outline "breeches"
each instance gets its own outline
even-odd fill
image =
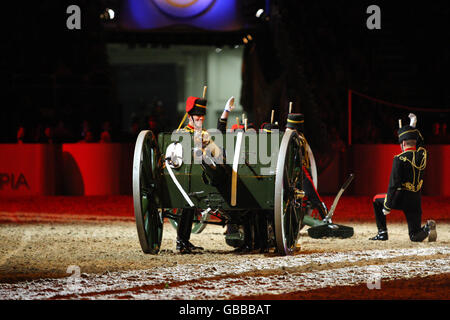
[[[402,210],[405,216],[407,221],[408,229],[409,236],[411,241],[423,241],[427,237],[427,233],[422,229],[421,225],[421,221],[422,213],[420,196],[416,199],[412,200],[407,198],[401,199],[400,197],[398,204],[391,209]],[[386,223],[386,217],[383,212],[384,203],[386,194],[377,194],[373,199],[373,204],[375,216],[377,227],[379,231],[387,230]]]

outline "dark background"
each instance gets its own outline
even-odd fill
[[[106,7],[113,7],[120,16],[121,1],[68,1],[45,0],[18,4],[4,11],[3,21],[6,25],[2,42],[1,77],[0,142],[17,142],[17,131],[21,126],[25,128],[24,142],[43,142],[47,140],[43,131],[46,127],[51,128],[55,142],[74,142],[83,139],[80,128],[84,120],[89,122],[96,140],[108,121],[113,141],[133,141],[134,135],[121,129],[121,110],[117,88],[127,86],[132,94],[133,83],[117,77],[117,72],[109,64],[105,48],[108,43],[125,43],[130,46],[147,45],[161,47],[179,44],[222,46],[242,45],[242,37],[250,33],[254,39],[244,46],[241,103],[257,126],[270,118],[270,111],[274,108],[280,124],[284,126],[289,101],[293,101],[295,112],[304,112],[306,119],[306,135],[319,156],[331,148],[345,148],[347,141],[347,98],[349,89],[396,104],[420,109],[418,126],[423,132],[427,143],[449,143],[449,135],[445,129],[449,122],[449,22],[450,14],[448,1],[417,2],[397,1],[337,1],[241,0],[242,15],[246,22],[242,30],[230,32],[216,32],[180,27],[163,30],[125,30],[98,17]],[[353,143],[395,143],[399,116],[406,124],[410,110],[396,108],[353,95]],[[74,31],[66,29],[66,7],[71,4],[79,5],[82,12],[82,29]],[[366,26],[367,6],[375,4],[381,8],[381,30],[368,30]],[[253,14],[261,7],[269,7],[270,21],[258,20]],[[151,81],[143,72],[143,80]],[[162,126],[161,130],[173,130]],[[161,86],[171,86],[162,82]]]

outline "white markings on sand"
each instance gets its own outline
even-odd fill
[[[422,277],[450,272],[449,259],[439,259],[431,261],[410,261],[398,263],[389,263],[381,266],[376,265],[357,267],[349,267],[296,274],[287,273],[283,275],[259,276],[253,277],[249,276],[236,278],[223,278],[216,280],[200,280],[194,284],[190,283],[175,287],[169,287],[162,289],[145,290],[122,293],[117,293],[87,297],[91,299],[101,299],[105,300],[122,298],[141,300],[165,300],[178,299],[187,300],[228,299],[241,296],[252,296],[268,294],[282,294],[338,286],[347,286],[372,283],[378,280],[380,284],[378,289],[382,289],[382,281],[409,278]]]
[[[24,234],[20,239],[18,246],[14,249],[10,251],[6,254],[0,257],[0,266],[1,266],[7,262],[9,258],[10,258],[17,254],[17,253],[22,251],[25,246],[31,239],[31,233],[29,230],[25,230]]]
[[[446,273],[450,273],[450,247],[430,247],[426,248],[357,251],[333,253],[320,253],[281,257],[272,257],[252,259],[245,261],[180,265],[173,267],[161,267],[148,270],[137,270],[121,272],[113,272],[101,275],[83,274],[74,285],[72,276],[70,286],[67,278],[57,279],[43,279],[11,284],[0,284],[0,299],[74,299],[85,298],[114,299],[122,297],[132,299],[225,299],[236,296],[272,293],[277,294],[302,290],[308,290],[325,287],[357,284],[369,281],[374,274],[383,279],[397,279]],[[369,263],[377,260],[376,266],[353,266],[331,269],[334,263],[353,263],[360,262]],[[319,266],[325,270],[291,273],[285,270],[308,265],[315,269]],[[441,254],[439,258],[422,261],[407,261],[418,256],[432,256]],[[248,276],[244,273],[267,270],[267,276]],[[386,260],[400,258],[404,261],[396,263],[380,264],[380,260]],[[201,288],[195,289],[196,284],[201,284]],[[156,288],[149,288],[149,286],[160,286]],[[271,270],[277,274],[270,275]],[[186,284],[185,281],[195,281]],[[238,279],[235,275],[241,275]]]

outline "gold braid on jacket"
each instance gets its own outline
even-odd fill
[[[426,149],[422,148],[424,147],[419,147],[419,149],[415,152],[413,152],[412,160],[409,160],[407,157],[399,155],[399,160],[406,162],[407,162],[412,166],[413,176],[413,181],[411,182],[406,182],[402,184],[403,190],[412,191],[412,192],[416,192],[420,191],[421,188],[423,183],[423,179],[420,179],[420,175],[423,170],[425,170],[426,166],[427,158],[427,154]],[[420,164],[418,166],[416,163],[415,158],[416,152],[421,151],[419,150],[423,150],[423,157]],[[416,176],[418,180],[419,179],[416,186]],[[416,173],[416,169],[417,171],[417,176]]]

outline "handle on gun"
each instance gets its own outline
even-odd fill
[[[351,182],[353,180],[354,176],[353,172],[346,181],[342,187],[342,189],[344,189],[345,190]]]

